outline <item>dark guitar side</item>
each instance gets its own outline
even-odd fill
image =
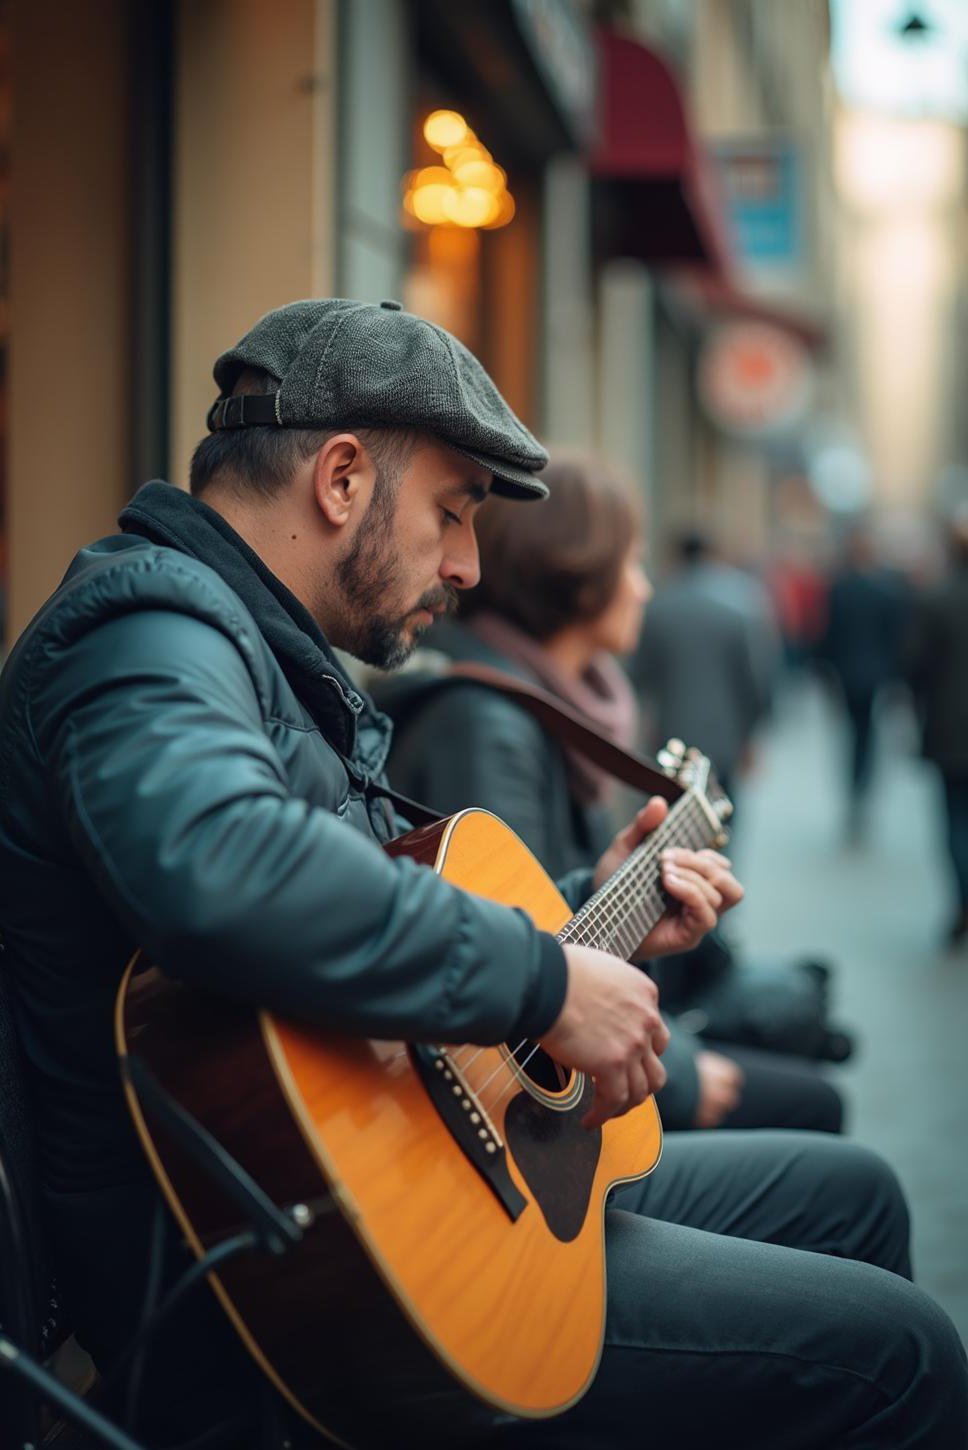
[[[411,1407],[423,1433],[438,1423],[472,1443],[471,1422],[486,1423],[491,1416],[444,1371],[398,1307],[329,1192],[284,1099],[267,1054],[256,1013],[190,992],[150,969],[134,977],[125,998],[123,1032],[126,1045],[228,1151],[281,1206],[306,1202],[316,1214],[301,1243],[280,1258],[259,1249],[241,1254],[218,1269],[220,1297],[249,1351],[296,1408],[329,1437],[359,1450],[397,1444]],[[238,1209],[156,1122],[142,1123],[135,1108],[136,1121],[150,1155],[154,1148],[166,1197],[194,1250],[206,1250],[247,1228]]]

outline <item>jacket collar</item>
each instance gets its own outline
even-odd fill
[[[313,617],[219,513],[194,496],[161,480],[144,484],[118,518],[121,530],[192,556],[216,571],[245,604],[296,694],[340,752],[370,774],[381,771],[389,745],[390,723],[354,688]]]

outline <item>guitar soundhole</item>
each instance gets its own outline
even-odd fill
[[[564,1091],[570,1079],[570,1073],[566,1070],[533,1042],[529,1040],[519,1046],[512,1054],[527,1078],[545,1092],[556,1093]]]

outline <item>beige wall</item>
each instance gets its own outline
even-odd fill
[[[176,46],[174,197],[171,475],[174,482],[185,483],[191,450],[204,431],[204,416],[215,396],[211,362],[265,312],[290,301],[332,290],[334,127],[333,0],[287,0],[283,5],[260,0],[180,0]]]
[[[56,0],[16,0],[11,6],[13,97],[10,226],[11,279],[10,302],[8,505],[10,570],[10,639],[14,638],[58,580],[77,547],[109,530],[127,493],[128,422],[125,413],[128,314],[125,0],[101,0],[95,5],[66,5]]]
[[[871,470],[875,504],[905,511],[931,501],[941,471],[960,458],[959,412],[963,411],[964,380],[959,364],[958,305],[964,278],[968,146],[963,129],[942,121],[893,118],[843,107],[837,116],[837,177],[842,203],[840,308],[849,348],[850,381],[860,443]]]

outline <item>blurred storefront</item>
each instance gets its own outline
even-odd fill
[[[453,329],[480,353],[523,418],[541,428],[544,353],[543,241],[547,229],[546,172],[553,156],[579,152],[593,120],[596,70],[585,5],[561,0],[474,0],[456,7],[439,0],[292,0],[270,7],[257,0],[104,0],[95,7],[66,7],[51,0],[8,0],[0,15],[0,41],[9,36],[12,113],[9,239],[13,281],[3,300],[12,338],[8,379],[0,397],[11,422],[3,459],[7,470],[8,639],[14,636],[56,582],[79,541],[110,529],[123,501],[147,475],[182,481],[211,396],[210,361],[260,313],[299,296],[339,293],[371,301],[396,296]],[[463,115],[505,178],[514,209],[514,225],[475,225],[470,214],[436,227],[403,210],[407,174],[444,158],[428,149],[422,123],[440,108]]]
[[[10,182],[5,241],[10,256],[8,365],[3,400],[9,425],[5,447],[9,641],[57,581],[81,541],[110,530],[122,503],[146,476],[182,477],[211,395],[210,360],[267,307],[332,287],[332,74],[332,7],[328,0],[293,0],[274,8],[253,0],[103,0],[92,6],[64,6],[56,0],[9,0],[0,17],[0,33],[9,37]]]
[[[829,26],[826,0],[779,6],[760,0],[690,0],[630,0],[607,7],[615,32],[605,37],[605,86],[609,101],[593,164],[596,243],[600,266],[600,439],[646,479],[653,552],[681,526],[700,522],[717,535],[729,554],[746,563],[761,552],[774,525],[778,477],[799,463],[800,436],[811,408],[831,390],[836,351],[827,306],[833,201],[830,177]],[[608,318],[620,329],[631,311],[646,339],[609,348]],[[638,371],[631,388],[626,380],[630,359]],[[703,381],[712,373],[719,382],[712,390]]]
[[[578,151],[588,139],[593,120],[597,69],[584,7],[566,0],[469,0],[458,6],[435,0],[405,6],[386,0],[364,0],[342,10],[340,128],[344,148],[340,210],[340,284],[354,297],[399,296],[409,308],[450,328],[480,356],[520,415],[536,428],[542,425],[539,385],[542,347],[542,239],[547,223],[543,180],[552,157]],[[368,59],[374,47],[395,62],[375,86]],[[427,129],[428,117],[438,118],[439,134]]]
[[[777,486],[804,469],[802,425],[793,419],[792,349],[810,375],[811,413],[832,416],[844,393],[836,337],[828,319],[834,216],[827,0],[515,0],[289,0],[145,0],[66,8],[52,0],[6,0],[0,7],[0,43],[9,40],[10,66],[0,71],[0,125],[11,115],[4,178],[4,317],[11,341],[3,387],[10,638],[55,583],[79,541],[110,528],[121,502],[152,473],[182,481],[211,396],[211,359],[258,315],[295,297],[335,293],[375,301],[393,297],[450,328],[479,353],[518,413],[550,443],[599,448],[625,465],[644,490],[652,541],[696,518],[718,528],[733,553],[748,555],[761,545],[790,489]],[[737,350],[729,389],[703,387],[704,371],[724,379],[720,327],[740,320],[755,330]],[[779,396],[781,428],[743,428],[742,419]],[[468,130],[428,141],[427,119],[442,111]]]

